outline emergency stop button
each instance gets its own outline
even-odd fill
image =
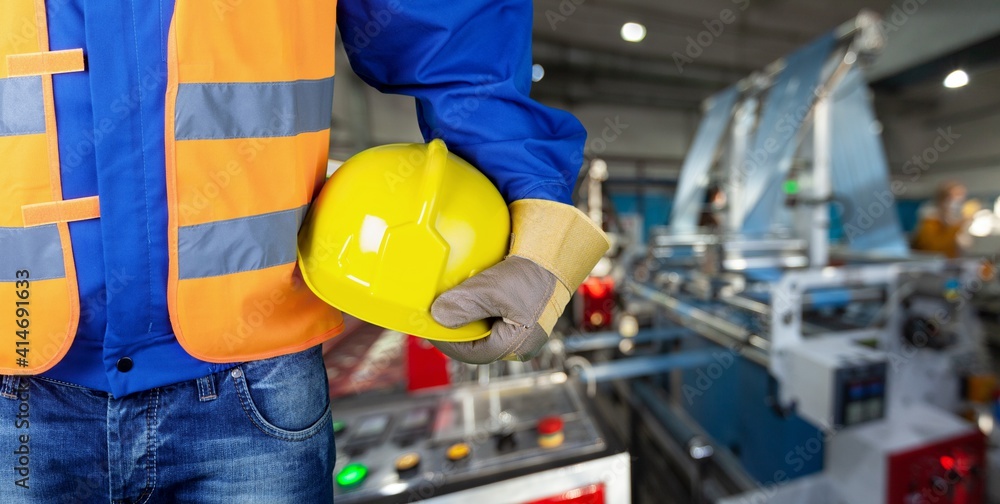
[[[538,444],[543,448],[555,448],[561,446],[564,441],[564,422],[560,417],[554,416],[541,419],[537,425],[538,439]]]

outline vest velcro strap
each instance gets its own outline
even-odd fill
[[[10,77],[34,76],[76,72],[84,70],[83,49],[72,49],[68,50],[7,55],[7,70]]]
[[[57,223],[65,223],[100,218],[99,200],[97,196],[27,205],[22,206],[22,215],[25,227],[31,227]]]

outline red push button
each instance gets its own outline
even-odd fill
[[[538,433],[542,435],[549,435],[554,434],[563,430],[564,424],[563,420],[559,417],[546,417],[539,421],[537,428]]]
[[[564,441],[564,432],[563,434],[564,423],[562,419],[558,417],[546,417],[539,421],[537,427],[537,431],[539,435],[538,442],[539,446],[546,448],[555,448],[561,446]]]

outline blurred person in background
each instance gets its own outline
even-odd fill
[[[955,181],[941,182],[936,192],[934,199],[924,204],[918,211],[919,221],[912,240],[912,249],[919,251],[941,254],[949,258],[957,258],[971,245],[972,239],[968,232],[973,215],[978,209],[978,203],[974,200],[967,201],[967,188],[962,184]]]
[[[727,197],[721,186],[717,185],[712,185],[706,190],[704,206],[700,215],[698,225],[711,231],[722,231],[725,221],[725,212],[727,208]]]

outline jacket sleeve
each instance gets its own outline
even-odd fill
[[[451,150],[479,168],[498,188],[508,203],[521,199],[532,198],[570,203],[572,191],[582,163],[586,132],[578,120],[569,113],[544,106],[530,98],[532,1],[526,0],[340,0],[338,10],[338,25],[353,69],[365,82],[382,92],[415,96],[419,124],[425,140],[441,137]]]

